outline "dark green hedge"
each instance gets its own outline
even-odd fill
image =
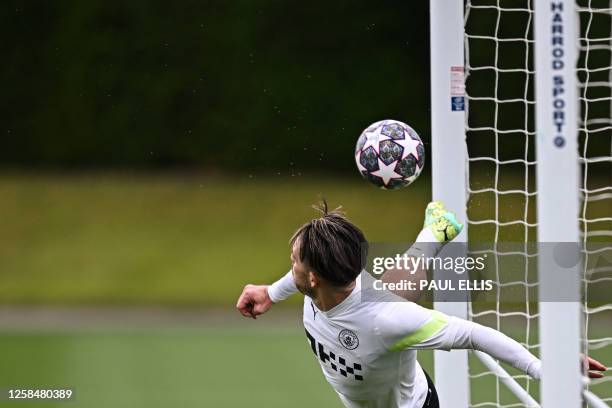
[[[0,14],[2,45],[0,116],[0,164],[77,166],[126,165],[133,166],[185,165],[246,171],[257,169],[276,171],[311,169],[354,171],[352,153],[357,136],[368,123],[384,118],[396,118],[408,122],[427,139],[429,128],[429,88],[428,1],[321,1],[300,2],[267,0],[165,1],[137,0],[123,2],[102,0],[58,1],[5,1]]]

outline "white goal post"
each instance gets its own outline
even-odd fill
[[[435,301],[436,310],[485,323],[515,338],[543,361],[542,379],[539,383],[505,368],[485,354],[459,351],[434,353],[435,379],[442,407],[534,407],[555,408],[606,407],[612,404],[610,377],[588,383],[581,373],[580,352],[612,351],[612,337],[607,329],[605,333],[595,331],[595,322],[612,323],[612,306],[608,299],[592,307],[589,285],[611,279],[612,267],[589,265],[589,242],[612,241],[612,61],[612,0],[430,0],[432,199],[441,200],[467,224],[459,238],[460,242],[485,241],[492,245],[485,251],[497,258],[495,269],[497,285],[494,306],[486,307],[469,303]],[[555,259],[555,243],[574,243],[584,262],[559,266]],[[520,278],[504,274],[505,255],[518,256],[523,267]],[[511,240],[525,246],[517,253],[504,253],[501,243]],[[504,304],[506,293],[521,293],[521,306]],[[543,243],[534,254],[530,243]]]
[[[459,219],[465,220],[466,187],[466,170],[465,163],[466,151],[464,125],[465,121],[464,100],[462,96],[464,52],[463,47],[463,1],[430,0],[430,44],[431,50],[432,138],[431,142],[432,156],[432,189],[433,199],[442,201],[456,212]],[[436,386],[442,406],[467,407],[469,396],[468,356],[466,351],[457,351],[450,353],[435,350],[434,372],[453,372],[452,376],[436,375]],[[434,306],[439,311],[466,319],[468,315],[467,305],[457,302],[435,302]],[[457,241],[466,241],[467,229],[457,237]],[[457,87],[454,93],[459,94],[450,99],[451,87]],[[450,71],[455,68],[453,79]]]
[[[536,147],[537,205],[537,242],[551,243],[558,242],[579,243],[579,187],[577,81],[576,70],[578,41],[576,26],[575,0],[535,0],[534,24],[535,56]],[[580,368],[581,306],[578,300],[580,284],[580,265],[575,265],[568,268],[552,267],[554,254],[549,250],[538,257],[540,312],[540,358],[542,362],[541,400],[543,407],[580,407],[582,403],[581,393],[582,387]],[[566,289],[576,301],[553,302],[554,290]],[[569,218],[575,222],[559,222]]]

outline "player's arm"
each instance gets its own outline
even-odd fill
[[[501,361],[505,362],[537,379],[541,376],[541,361],[531,353],[518,342],[498,331],[480,324],[455,317],[449,317],[439,312],[426,309],[412,303],[401,303],[389,307],[387,312],[376,317],[377,330],[384,345],[391,351],[397,351],[407,349],[439,349],[443,350],[460,349],[470,349],[482,351]],[[595,371],[605,370],[605,366],[592,359],[588,359],[588,369],[590,377],[598,377],[602,375]]]
[[[455,317],[446,317],[447,324],[440,335],[440,339],[445,349],[470,349],[482,351],[501,361],[505,362],[537,379],[541,378],[541,361],[515,340],[496,330],[476,323]],[[599,371],[606,371],[607,369],[604,365],[589,357],[585,358],[587,375],[592,378],[599,378],[603,376]]]
[[[253,319],[269,310],[273,304],[285,299],[298,291],[292,276],[292,272],[290,270],[286,275],[271,285],[246,285],[241,294],[237,302],[236,307],[244,317],[252,317]]]
[[[439,348],[447,350],[456,349],[466,349],[479,350],[524,372],[536,379],[541,379],[541,361],[528,350],[515,340],[496,330],[471,321],[439,314],[439,318],[447,323],[436,335],[424,342],[423,346],[428,345],[439,345]]]
[[[443,250],[444,245],[451,241],[461,232],[463,225],[457,221],[455,214],[445,209],[444,204],[439,201],[433,201],[427,205],[423,229],[418,235],[414,243],[404,256],[419,258],[419,257],[430,258],[437,256],[439,252]],[[420,262],[416,270],[394,268],[386,270],[380,279],[383,283],[395,283],[403,281],[410,281],[415,282],[417,288],[420,287],[419,282],[428,279],[427,270]],[[421,296],[421,290],[396,290],[391,292],[405,299],[411,301],[417,301]]]

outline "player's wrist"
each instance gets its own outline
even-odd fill
[[[291,271],[289,271],[281,278],[272,284],[268,286],[266,291],[270,299],[274,303],[278,303],[278,302],[286,299],[298,291],[294,281],[293,276]]]
[[[427,257],[435,257],[441,251],[444,246],[445,242],[441,242],[436,239],[430,228],[424,227],[418,235],[416,241],[420,246],[424,248],[425,254],[423,254]]]
[[[537,380],[541,379],[542,364],[540,360],[536,360],[532,365],[529,370],[528,374],[530,374],[532,378],[537,379]]]
[[[436,256],[443,248],[444,244],[436,240],[434,236],[426,226],[418,235],[413,245],[409,249],[406,253],[406,255],[414,257],[419,257],[432,258]]]
[[[270,293],[270,291],[272,287],[272,285],[266,285],[264,290],[266,301],[270,303],[270,304],[274,304],[278,302],[279,300],[280,299],[275,299],[273,294]]]

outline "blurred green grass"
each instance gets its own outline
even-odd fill
[[[86,174],[29,174],[4,172],[0,177],[0,304],[61,304],[72,305],[95,304],[143,304],[224,306],[232,303],[244,284],[254,282],[269,283],[289,270],[288,239],[297,227],[316,215],[310,207],[322,195],[333,206],[342,205],[351,219],[363,229],[370,241],[411,241],[422,225],[422,213],[430,195],[429,184],[424,177],[408,188],[397,191],[378,190],[357,176],[349,179],[298,176],[256,177],[244,176],[226,177],[193,173],[139,174],[94,173]]]
[[[341,407],[336,395],[326,382],[315,357],[308,346],[297,321],[284,327],[261,327],[257,322],[246,322],[242,325],[199,329],[193,328],[89,330],[26,332],[0,332],[0,345],[4,369],[0,371],[0,388],[68,387],[75,391],[75,400],[71,402],[0,402],[0,406],[15,407],[82,407],[151,408],[168,406],[235,408],[247,406],[286,407]],[[504,405],[517,404],[517,399],[490,375],[476,377],[471,384],[472,403],[477,404],[499,400]],[[419,350],[419,363],[433,375],[433,352]],[[609,363],[612,358],[609,348],[592,353],[594,357]],[[602,397],[612,396],[605,382],[592,388]],[[471,355],[472,374],[482,372],[483,366]],[[530,380],[530,390],[537,398],[538,382]],[[518,371],[510,368],[509,372],[515,375]]]
[[[162,329],[131,331],[95,331],[24,333],[15,332],[0,334],[0,348],[3,352],[3,370],[0,370],[0,388],[72,388],[76,394],[73,402],[0,402],[0,406],[31,407],[113,407],[117,408],[192,407],[239,407],[250,406],[283,407],[341,406],[334,392],[326,382],[314,357],[305,343],[303,332],[297,329],[248,329],[242,328],[216,330],[188,329]]]

